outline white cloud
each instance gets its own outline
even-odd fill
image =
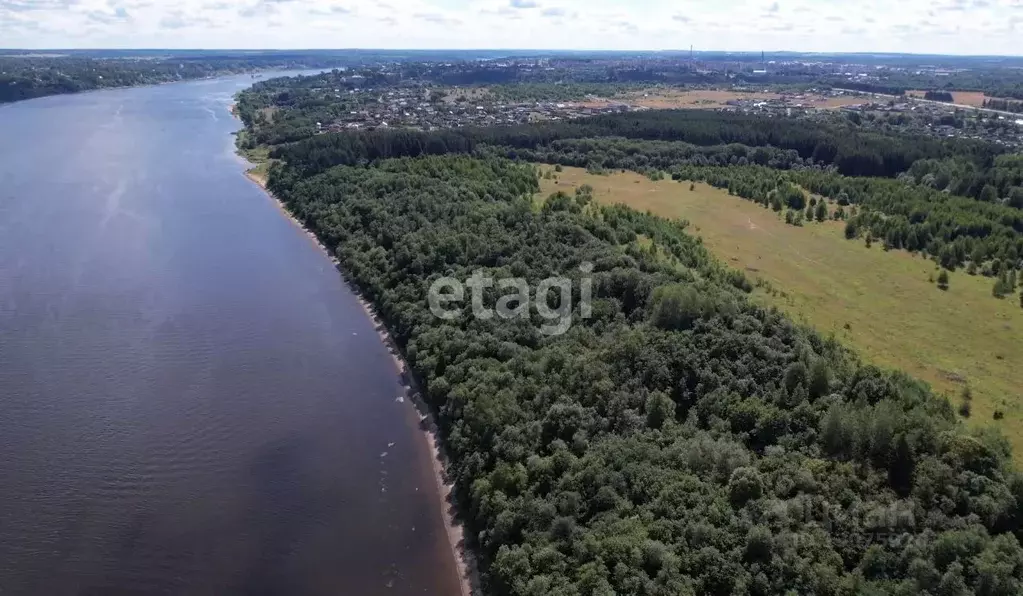
[[[385,3],[369,0],[61,0],[0,0],[0,46],[23,48],[100,47],[307,48],[441,48],[658,49],[695,48],[710,50],[888,51],[933,53],[1020,54],[1019,36],[1023,24],[1023,0],[704,0],[389,0]]]

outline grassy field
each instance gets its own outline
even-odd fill
[[[810,223],[798,228],[785,224],[777,213],[704,184],[666,180],[655,182],[632,172],[593,176],[581,169],[566,168],[554,179],[540,179],[543,196],[558,190],[570,191],[581,184],[590,184],[599,203],[625,203],[637,209],[691,221],[690,232],[701,236],[710,250],[733,267],[745,270],[751,279],[767,279],[776,292],[756,290],[754,299],[775,305],[826,334],[832,333],[866,360],[884,367],[900,368],[928,382],[958,407],[963,389],[968,385],[973,395],[970,424],[996,424],[1010,440],[1017,454],[1023,455],[1023,314],[1017,295],[1001,300],[992,297],[993,280],[959,271],[951,274],[950,289],[941,292],[931,280],[939,273],[932,262],[902,251],[885,252],[877,242],[869,250],[863,241],[845,240],[842,222]],[[1004,412],[1004,420],[993,420],[995,410]]]

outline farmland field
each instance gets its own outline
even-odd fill
[[[553,179],[540,179],[543,196],[558,190],[570,191],[581,184],[592,185],[597,202],[622,203],[663,216],[689,220],[689,232],[702,237],[708,248],[729,265],[746,271],[748,277],[768,280],[774,291],[756,289],[754,299],[776,306],[826,334],[832,333],[867,361],[885,367],[902,369],[928,382],[958,407],[963,389],[968,386],[973,395],[971,424],[996,424],[1011,442],[1016,454],[1023,454],[1023,354],[1023,312],[1015,295],[1000,301],[991,296],[993,280],[959,271],[951,274],[950,289],[941,292],[931,280],[939,273],[933,262],[902,251],[884,251],[878,243],[868,249],[863,241],[845,240],[842,222],[809,223],[800,228],[788,225],[774,212],[705,184],[666,180],[655,182],[632,172],[595,176],[579,168],[566,168]],[[996,409],[1004,413],[1004,420],[993,420]]]

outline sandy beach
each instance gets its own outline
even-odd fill
[[[371,303],[363,297],[356,287],[350,283],[338,260],[316,236],[287,209],[286,205],[267,190],[264,176],[249,169],[245,176],[260,187],[268,197],[274,201],[283,214],[305,233],[328,257],[338,270],[344,282],[356,295],[363,310],[372,321],[380,339],[388,347],[394,367],[405,389],[405,399],[414,410],[419,418],[420,437],[431,456],[436,498],[443,517],[449,545],[458,571],[461,596],[480,595],[478,573],[472,555],[466,548],[464,527],[455,518],[452,503],[453,485],[447,481],[445,466],[447,459],[441,447],[436,423],[427,405],[423,400],[419,384],[405,361],[399,348]]]

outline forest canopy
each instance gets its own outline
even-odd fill
[[[1023,269],[1023,166],[1018,155],[984,141],[910,136],[864,129],[850,122],[813,121],[696,110],[657,110],[599,116],[567,122],[438,130],[386,129],[320,134],[289,126],[293,121],[283,117],[271,124],[261,124],[251,117],[261,105],[243,95],[252,141],[258,138],[299,139],[274,146],[270,154],[309,176],[338,165],[361,165],[387,158],[453,154],[497,156],[515,160],[585,167],[594,172],[629,169],[644,173],[666,172],[678,180],[702,180],[769,207],[788,182],[843,206],[858,206],[858,214],[848,216],[849,238],[869,234],[884,241],[884,247],[926,253],[948,269],[971,266],[981,273],[998,276],[1000,269]]]
[[[702,180],[767,207],[829,217],[822,197],[840,206],[854,237],[871,234],[889,248],[927,252],[949,269],[970,263],[1016,268],[1023,253],[1023,211],[1013,202],[1021,182],[1019,158],[988,142],[903,135],[835,120],[810,121],[704,111],[656,110],[527,125],[417,130],[398,128],[320,134],[315,119],[345,108],[345,98],[319,103],[303,90],[309,79],[267,81],[240,96],[237,107],[246,127],[241,148],[270,145],[269,189],[335,254],[351,282],[377,307],[414,371],[440,427],[459,504],[487,594],[525,596],[736,594],[1015,594],[1023,590],[1020,505],[1023,477],[1012,467],[1008,443],[994,431],[966,429],[947,400],[907,375],[866,365],[842,346],[747,298],[753,286],[744,274],[715,261],[684,221],[670,221],[621,206],[598,206],[586,188],[540,198],[536,162],[585,167],[595,174],[623,168],[684,181]],[[573,326],[562,336],[545,336],[537,319],[473,318],[466,307],[454,321],[432,316],[425,297],[432,282],[443,276],[464,279],[475,273],[537,281],[555,274],[579,280],[582,263],[593,263],[592,317],[582,317],[578,282],[572,295]],[[543,88],[522,87],[523,98],[547,92]]]
[[[375,303],[423,384],[426,400],[438,418],[461,506],[481,565],[486,592],[499,595],[678,594],[1016,594],[1023,579],[1023,553],[1018,540],[1023,479],[1011,468],[1007,443],[994,433],[969,431],[958,422],[949,403],[907,376],[862,365],[838,344],[748,300],[745,276],[716,262],[683,225],[621,207],[600,207],[588,201],[553,201],[552,208],[535,209],[536,169],[501,158],[450,155],[380,160],[371,166],[338,166],[310,175],[285,162],[270,169],[270,188],[336,255],[354,283]],[[536,320],[475,319],[467,314],[449,322],[431,316],[424,297],[431,282],[441,276],[467,277],[473,272],[536,279],[577,270],[583,261],[595,264],[593,317],[579,318],[563,337],[544,337]]]

